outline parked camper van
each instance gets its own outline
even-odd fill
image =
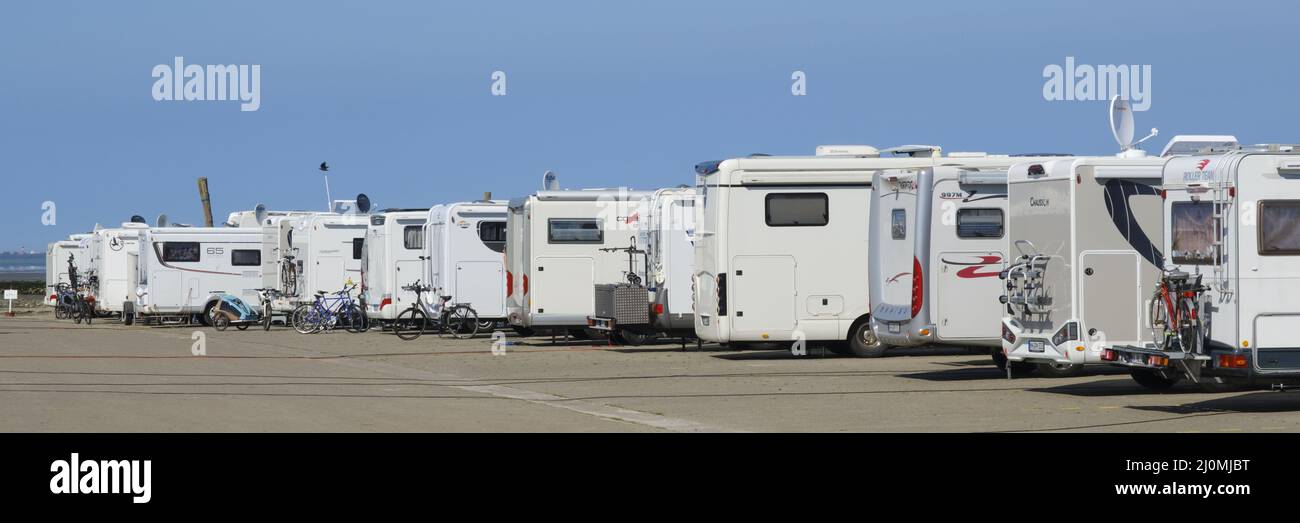
[[[1110,344],[1150,342],[1150,330],[1144,327],[1143,299],[1149,296],[1163,262],[1163,251],[1159,246],[1162,224],[1160,190],[1163,158],[1137,157],[1076,158],[1018,164],[1011,168],[1009,178],[1009,217],[1006,231],[1011,245],[1011,265],[1005,273],[1004,316],[1001,321],[1002,354],[994,354],[995,362],[1028,372],[1036,366],[1043,372],[1054,375],[1075,373],[1081,365],[1102,363],[1103,350]]]
[[[150,227],[143,223],[127,222],[119,228],[106,229],[98,228],[90,234],[90,270],[88,276],[95,284],[88,299],[94,297],[95,310],[99,314],[120,314],[134,305],[136,284],[139,234]]]
[[[768,343],[788,344],[793,340],[832,342],[830,348],[864,356],[879,356],[885,349],[871,327],[869,235],[872,215],[872,181],[877,175],[914,178],[923,170],[955,165],[972,170],[1005,168],[1023,159],[979,153],[956,153],[946,156],[935,146],[905,146],[884,151],[899,156],[880,158],[881,151],[869,146],[821,146],[815,156],[757,156],[702,163],[695,168],[703,207],[695,236],[695,331],[702,340],[733,344]],[[910,312],[911,264],[896,279],[907,287],[906,311]]]
[[[46,293],[45,305],[54,306],[57,302],[55,291],[60,284],[69,284],[69,265],[71,261],[83,281],[89,266],[89,242],[90,234],[73,234],[67,239],[52,243],[47,246],[46,259]]]
[[[423,281],[432,288],[429,298],[434,299],[443,296],[451,296],[451,302],[468,304],[477,314],[480,331],[491,329],[506,318],[507,281],[504,254],[507,242],[507,212],[508,202],[489,198],[487,200],[437,205],[428,210],[424,241]],[[403,291],[397,286],[395,292],[396,312],[406,308],[414,297],[414,293]]]
[[[270,288],[277,288],[284,294],[289,305],[312,301],[317,291],[333,292],[342,289],[348,281],[361,282],[361,261],[364,256],[364,242],[370,216],[363,214],[317,214],[299,217],[288,217],[273,225],[280,236],[271,244],[281,262],[275,274],[281,277]],[[291,308],[281,300],[276,304],[276,311]],[[292,267],[292,278],[282,273],[286,266]],[[263,279],[268,279],[264,272]]]
[[[942,166],[903,171],[878,172],[872,182],[869,263],[872,328],[882,351],[887,347],[932,344],[999,347],[999,333],[1001,282],[997,276],[1005,265],[1007,246],[1005,227],[1007,199],[1006,168],[990,168]]]
[[[367,315],[372,320],[392,321],[410,302],[401,288],[422,278],[425,237],[425,226],[429,209],[389,209],[370,215],[370,223],[365,236],[365,254],[361,262],[361,292],[368,306]]]
[[[1300,149],[1292,145],[1238,146],[1220,154],[1201,154],[1170,159],[1163,167],[1163,251],[1167,253],[1160,267],[1169,272],[1146,274],[1145,285],[1130,308],[1140,309],[1143,322],[1137,327],[1147,335],[1138,343],[1113,345],[1101,358],[1132,369],[1134,379],[1147,387],[1164,388],[1185,377],[1212,390],[1222,385],[1269,385],[1288,388],[1300,382],[1300,350],[1295,329],[1300,317]],[[1158,291],[1162,280],[1168,287],[1168,295]]]
[[[261,231],[257,228],[160,227],[141,231],[137,267],[138,286],[135,292],[135,303],[124,312],[123,322],[173,319],[186,321],[196,314],[203,323],[208,319],[208,309],[224,294],[236,296],[249,303],[257,303],[259,297],[255,289],[261,287]]]
[[[520,332],[529,333],[540,330],[580,332],[587,327],[587,318],[594,313],[594,288],[596,284],[627,282],[628,263],[625,253],[601,250],[631,246],[638,232],[636,223],[644,213],[641,205],[653,196],[652,192],[600,189],[542,191],[527,197],[510,200],[508,208],[507,271],[508,322]]]

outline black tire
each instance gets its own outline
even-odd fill
[[[84,317],[84,320],[87,325],[91,325],[94,315],[94,311],[93,307],[88,302],[84,304],[82,313]]]
[[[643,345],[652,341],[657,338],[657,333],[644,333],[627,330],[619,330],[615,336],[615,342],[621,344],[635,346]]]
[[[268,303],[263,306],[263,315],[261,319],[261,323],[264,331],[269,331],[271,327],[273,312],[272,306]]]
[[[1037,365],[1036,370],[1040,376],[1051,378],[1064,378],[1080,376],[1083,372],[1084,366],[1080,364],[1068,364],[1042,363]]]
[[[76,310],[70,313],[75,324],[81,324],[83,320],[84,316],[84,309],[79,306]]]
[[[207,326],[212,326],[212,311],[215,306],[217,302],[213,300],[213,302],[207,304],[203,310],[199,317],[200,324]]]
[[[1178,382],[1182,376],[1176,373],[1173,378],[1168,378],[1158,371],[1147,369],[1136,369],[1131,371],[1131,377],[1139,384],[1149,389],[1158,390],[1165,390],[1170,388]]]
[[[123,312],[121,318],[121,322],[123,325],[130,326],[134,324],[135,320],[135,314],[131,313]]]
[[[353,304],[341,312],[341,321],[348,332],[357,333],[365,332],[368,328],[368,322],[366,316],[359,306]]]
[[[394,334],[401,339],[407,341],[411,341],[420,337],[424,332],[426,321],[426,317],[423,311],[418,308],[409,308],[399,314],[392,324]]]
[[[479,331],[491,331],[495,329],[497,323],[496,320],[490,319],[480,319],[478,322],[478,327]]]
[[[567,334],[572,338],[576,340],[586,340],[591,338],[590,333],[584,328],[576,328],[574,329],[567,329]]]
[[[456,339],[466,339],[473,338],[478,333],[478,317],[475,311],[470,307],[463,305],[457,305],[449,311],[443,316],[443,328],[439,332],[440,337],[444,330]]]
[[[58,304],[55,308],[55,318],[60,320],[68,318],[67,312],[65,308],[62,304]]]
[[[218,314],[213,317],[210,320],[212,327],[218,331],[225,331],[229,327],[230,323],[229,317],[224,314]]]
[[[249,328],[250,324],[246,322],[243,322],[236,325],[236,328],[241,331],[245,331]]]
[[[869,321],[864,320],[855,325],[850,334],[848,341],[848,351],[855,356],[862,357],[873,358],[882,356],[888,348],[876,337]]]
[[[1179,302],[1178,308],[1179,314],[1185,324],[1180,324],[1178,333],[1180,348],[1184,353],[1200,354],[1202,350],[1203,337],[1199,315],[1193,319],[1193,313],[1197,312],[1195,301],[1190,298],[1182,298]]]
[[[526,327],[513,327],[514,332],[521,337],[531,337],[536,335],[536,331],[534,329]]]
[[[1001,351],[1000,349],[995,349],[991,354],[991,358],[998,369],[1005,371],[1008,361],[1005,355]]]
[[[1160,290],[1156,290],[1151,300],[1148,318],[1154,344],[1156,349],[1160,350],[1164,350],[1168,342],[1166,335],[1168,328],[1168,324],[1170,320],[1168,311],[1165,306],[1162,294]]]

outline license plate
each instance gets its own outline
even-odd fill
[[[1045,352],[1045,343],[1042,341],[1034,341],[1032,340],[1028,342],[1028,347],[1030,352],[1041,353]]]
[[[900,332],[900,325],[896,323],[889,323],[888,326],[888,332],[896,334]]]

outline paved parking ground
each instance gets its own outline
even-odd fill
[[[0,319],[0,430],[73,432],[300,431],[971,431],[1267,432],[1300,430],[1300,393],[1257,391],[1208,394],[1188,385],[1158,394],[1139,387],[1124,374],[1104,371],[1069,379],[1027,378],[1008,380],[983,356],[960,350],[912,350],[881,359],[856,359],[818,353],[798,358],[785,351],[748,351],[667,344],[637,347],[612,347],[590,342],[551,342],[549,338],[511,338],[503,354],[494,354],[490,339],[456,340],[428,336],[408,343],[386,333],[301,335],[285,329],[218,332],[198,327],[126,327],[105,321],[86,326],[39,316]],[[195,332],[202,333],[206,355],[194,356]]]

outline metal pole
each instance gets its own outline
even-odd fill
[[[327,204],[326,211],[332,211],[332,199],[330,193],[330,189],[328,179],[328,174],[324,174],[325,181],[325,185],[327,196]]]
[[[208,227],[213,227],[213,220],[210,199],[210,195],[208,185],[208,181],[206,177],[200,177],[198,180],[198,186],[204,214],[205,226]]]

